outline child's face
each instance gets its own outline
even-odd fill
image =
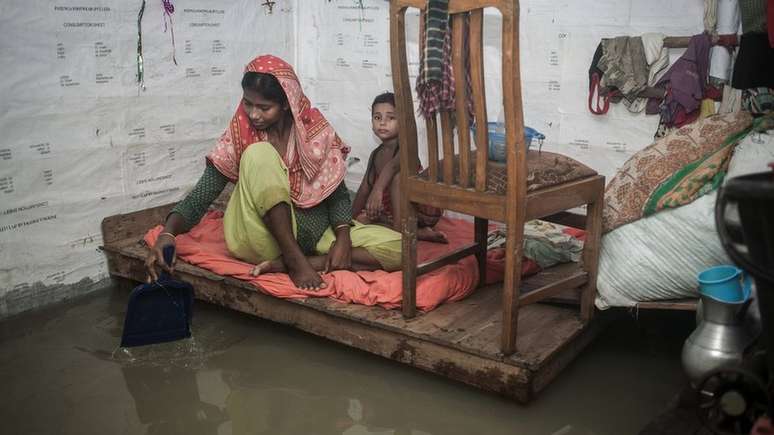
[[[398,135],[398,122],[395,107],[389,103],[378,103],[373,107],[372,114],[372,128],[374,133],[380,140],[385,141],[396,138]]]

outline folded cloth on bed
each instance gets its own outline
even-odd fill
[[[255,277],[250,274],[253,265],[241,261],[230,256],[224,240],[222,222],[222,211],[211,211],[190,231],[177,237],[177,256],[184,261],[211,271],[219,275],[228,276],[247,281],[266,293],[281,298],[330,297],[343,302],[371,305],[379,305],[385,308],[396,308],[400,306],[402,295],[402,272],[371,271],[363,272],[335,271],[322,276],[328,287],[316,292],[297,289],[287,274],[275,273],[265,274]],[[444,302],[460,300],[472,293],[478,280],[478,266],[474,256],[469,256],[452,265],[448,265],[419,277],[417,281],[417,306],[420,310],[429,311]],[[434,228],[447,234],[449,244],[418,242],[417,256],[420,263],[440,256],[471,242],[473,234],[473,222],[443,217]],[[486,283],[502,281],[505,264],[504,249],[488,251]],[[525,259],[522,263],[522,275],[528,275],[538,272],[539,268],[535,262]],[[158,226],[148,231],[144,239],[148,245],[153,245],[162,228]]]
[[[524,230],[524,254],[525,258],[536,262],[541,269],[545,269],[561,263],[576,262],[581,261],[585,232],[558,224],[535,219],[525,223]],[[490,232],[488,236],[487,248],[503,247],[507,239],[505,229],[501,228]]]
[[[748,112],[735,112],[727,114],[710,116],[673,131],[635,154],[622,166],[607,186],[605,192],[605,206],[603,210],[603,231],[607,232],[625,224],[668,208],[673,208],[690,203],[700,196],[715,189],[722,180],[735,145],[748,133],[753,122]]]

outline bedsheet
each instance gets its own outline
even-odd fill
[[[281,298],[329,297],[343,302],[382,306],[389,309],[400,307],[402,296],[402,272],[370,271],[361,272],[335,271],[322,276],[328,287],[319,291],[302,290],[295,287],[287,274],[281,273],[262,274],[256,277],[249,274],[253,266],[230,256],[225,244],[222,227],[222,211],[210,211],[190,232],[177,236],[177,252],[178,258],[218,274],[248,281],[259,291]],[[417,281],[417,308],[423,311],[432,310],[444,302],[461,300],[473,292],[478,279],[478,265],[473,255],[419,277]],[[417,256],[420,263],[440,256],[473,241],[473,223],[465,220],[443,217],[434,228],[445,233],[450,243],[442,244],[419,241],[417,248]],[[486,283],[493,283],[503,280],[505,259],[504,249],[493,249],[488,251]],[[533,261],[525,258],[522,264],[522,276],[537,273],[541,268]],[[148,231],[144,239],[149,246],[153,245],[162,228],[158,226]]]

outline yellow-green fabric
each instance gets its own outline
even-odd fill
[[[290,197],[288,170],[279,154],[271,144],[263,142],[251,145],[242,155],[239,168],[239,177],[224,216],[224,231],[226,243],[231,254],[245,261],[256,264],[262,261],[273,260],[281,255],[278,245],[262,220],[267,211],[283,201],[291,206],[291,213],[293,233],[297,236],[296,216],[297,210],[293,207]],[[396,232],[383,226],[354,223],[350,233],[353,247],[363,247],[378,260],[385,270],[397,270],[400,266],[401,235]],[[323,235],[317,243],[316,250],[318,254],[326,254],[335,238],[329,222]]]
[[[318,205],[306,209],[296,208],[296,237],[298,243],[305,255],[313,254],[317,243],[326,229],[337,224],[350,222],[352,218],[351,213],[351,202],[348,190],[345,184],[341,183],[337,189]],[[171,213],[177,213],[184,217],[186,232],[198,223],[214,200],[219,196],[227,184],[229,180],[214,167],[211,162],[207,161],[205,170],[198,182],[189,194],[172,209]]]
[[[291,203],[288,170],[275,148],[268,141],[251,145],[242,155],[239,170],[239,177],[224,214],[224,233],[227,246],[233,256],[252,263],[274,259],[280,256],[279,247],[263,221],[266,212],[279,203],[284,202],[291,206],[291,214],[293,234],[297,234],[295,214]]]
[[[378,260],[381,265],[383,270],[390,271],[400,270],[401,266],[401,234],[387,227],[381,225],[367,224],[362,224],[353,220],[353,225],[350,229],[350,237],[353,247],[361,247],[366,249],[372,256]],[[319,254],[327,254],[332,244],[335,240],[335,234],[330,227],[324,233],[317,245],[316,249]]]

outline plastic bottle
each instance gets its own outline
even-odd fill
[[[503,137],[505,136],[505,122],[504,109],[501,109],[498,116],[496,125],[495,132]]]
[[[504,111],[501,109],[498,116],[497,122],[495,123],[494,134],[490,134],[489,153],[489,158],[495,161],[504,162],[506,158],[505,155],[505,135],[506,131],[505,126]]]

